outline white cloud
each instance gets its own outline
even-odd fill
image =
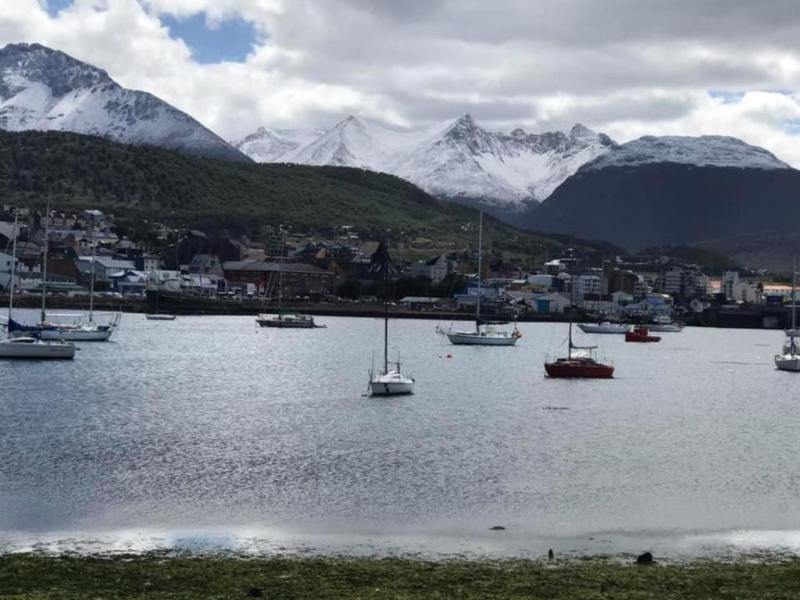
[[[731,134],[769,149],[793,164],[800,165],[800,148],[785,122],[800,119],[797,91],[800,86],[800,60],[795,45],[800,36],[800,20],[793,0],[776,0],[759,6],[745,0],[674,1],[642,0],[557,0],[486,2],[482,0],[81,0],[53,17],[35,0],[14,0],[0,8],[0,43],[37,40],[107,70],[121,85],[152,92],[189,113],[225,137],[236,138],[263,124],[275,127],[323,126],[350,112],[398,124],[423,124],[469,112],[488,127],[509,128],[520,125],[533,130],[565,128],[578,120],[623,141],[645,134]],[[243,63],[197,64],[185,42],[171,38],[159,15],[186,17],[202,12],[212,26],[232,17],[250,21],[263,38]],[[709,95],[710,90],[742,93],[737,102]]]

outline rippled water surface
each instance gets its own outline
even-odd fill
[[[561,353],[567,325],[522,324],[523,338],[516,348],[453,347],[434,332],[435,321],[393,321],[393,346],[417,380],[416,396],[392,399],[364,398],[372,351],[381,349],[382,322],[369,319],[319,318],[326,330],[258,330],[250,317],[181,317],[175,322],[147,322],[142,315],[126,315],[111,344],[82,343],[73,363],[0,362],[0,548],[12,549],[49,544],[137,548],[164,545],[275,549],[460,552],[527,554],[551,547],[577,551],[624,551],[647,547],[690,553],[727,546],[800,548],[800,376],[773,370],[772,357],[783,341],[779,331],[688,329],[679,334],[664,333],[661,344],[625,344],[621,336],[589,336],[616,365],[617,377],[610,381],[561,381],[544,379],[543,359]]]

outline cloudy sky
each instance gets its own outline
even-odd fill
[[[0,43],[26,41],[43,43],[105,69],[123,86],[148,91],[185,110],[224,137],[237,139],[262,124],[273,128],[328,126],[349,112],[403,127],[424,125],[470,112],[482,125],[500,130],[521,126],[530,131],[564,129],[579,121],[622,142],[646,134],[726,134],[767,148],[800,167],[800,10],[793,0],[449,0],[4,0],[0,4]]]

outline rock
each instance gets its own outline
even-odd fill
[[[497,525],[490,528],[491,531],[501,531],[507,529],[503,526],[501,526]]]
[[[248,590],[247,595],[249,597],[262,597],[263,595],[263,590],[260,588],[255,587]]]
[[[550,560],[554,560],[554,551],[551,549],[549,549],[548,552],[548,559]]]
[[[635,564],[640,565],[650,565],[654,564],[653,554],[649,552],[645,552],[637,557]]]

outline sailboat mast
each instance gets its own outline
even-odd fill
[[[483,212],[481,211],[479,215],[479,240],[478,263],[478,292],[476,306],[476,331],[478,331],[480,327],[480,311],[482,291],[482,224]]]
[[[388,373],[388,294],[388,259],[383,266],[384,274],[383,272],[384,284],[384,374]]]
[[[96,245],[93,238],[92,243],[92,265],[90,283],[90,291],[89,314],[89,322],[92,323],[93,321],[93,300],[95,284],[96,262]]]
[[[570,299],[569,322],[568,349],[568,358],[572,359],[573,339],[572,335],[573,325],[573,312],[575,305],[575,272],[572,261],[570,261]],[[571,249],[569,253],[571,259],[573,255]]]
[[[46,287],[47,269],[49,229],[49,223],[50,205],[48,201],[46,207],[44,233],[44,246],[42,270],[42,294],[41,317],[41,322],[43,325],[46,321]]]
[[[278,280],[278,318],[280,319],[282,312],[282,301],[283,279],[282,261],[285,248],[285,234],[282,235],[277,258]]]
[[[792,352],[794,352],[794,331],[797,326],[797,291],[796,293],[797,285],[797,259],[792,259],[792,328],[789,334],[789,338],[792,343]]]
[[[10,275],[9,288],[9,297],[8,322],[10,323],[12,316],[13,304],[14,284],[16,261],[17,232],[18,226],[18,213],[15,207],[12,247],[12,251]]]

